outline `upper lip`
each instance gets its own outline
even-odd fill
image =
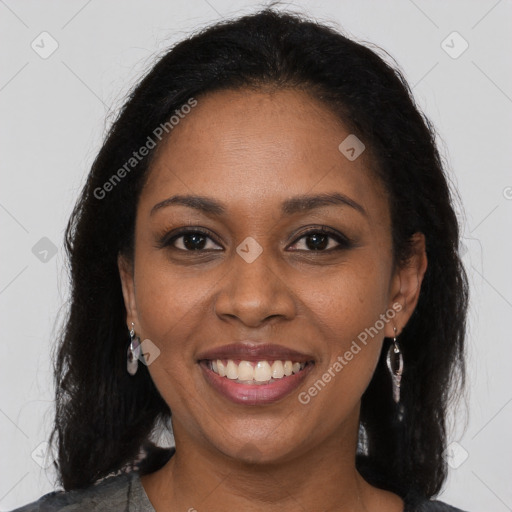
[[[253,342],[246,341],[244,342],[234,343],[208,349],[202,352],[198,356],[198,361],[203,360],[230,359],[234,360],[238,359],[250,361],[273,360],[290,360],[294,362],[307,362],[313,360],[312,356],[280,345],[260,342],[256,344]]]

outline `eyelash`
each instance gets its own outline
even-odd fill
[[[330,252],[351,248],[355,242],[344,235],[325,226],[320,226],[308,230],[300,234],[291,245],[295,245],[299,241],[313,234],[319,234],[328,235],[328,237],[334,239],[339,245],[333,248],[320,250],[310,250],[296,249],[293,251],[316,253],[332,253]],[[203,253],[207,251],[213,251],[210,249],[188,250],[174,247],[173,243],[184,236],[194,234],[200,234],[212,240],[215,244],[220,245],[214,238],[209,231],[198,227],[181,229],[172,235],[168,233],[163,236],[159,239],[156,247],[159,249],[168,248],[187,253]],[[215,249],[214,252],[220,252],[220,249]]]

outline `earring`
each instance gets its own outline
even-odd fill
[[[127,370],[129,374],[133,376],[137,372],[138,366],[138,361],[140,354],[141,349],[140,344],[140,338],[135,335],[134,324],[132,321],[132,328],[130,331],[130,344],[127,351]]]
[[[386,360],[391,377],[393,386],[393,400],[398,404],[400,400],[400,386],[403,369],[403,357],[396,338],[397,329],[394,326],[395,335],[393,338],[393,343],[388,350]]]

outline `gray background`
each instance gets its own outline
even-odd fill
[[[64,265],[63,232],[72,207],[112,117],[130,87],[168,45],[210,22],[255,10],[260,4],[251,1],[203,0],[135,2],[107,1],[30,1],[0,0],[0,107],[1,111],[0,268],[1,347],[0,400],[0,510],[9,510],[53,489],[54,475],[45,466],[45,445],[51,424],[53,391],[50,357],[58,323],[64,311],[68,288]],[[465,262],[470,276],[472,296],[468,340],[468,373],[467,414],[463,403],[451,420],[449,462],[451,466],[449,479],[440,498],[464,509],[500,512],[512,510],[511,465],[512,388],[510,374],[511,347],[508,322],[512,315],[512,198],[511,151],[512,74],[510,63],[512,4],[510,0],[454,1],[397,0],[391,1],[298,1],[288,4],[291,9],[315,16],[320,21],[331,20],[359,41],[370,41],[384,48],[396,59],[414,91],[418,103],[438,129],[440,147],[453,185],[459,190],[464,209],[458,208],[464,232]]]

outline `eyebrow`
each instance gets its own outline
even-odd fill
[[[347,196],[338,192],[324,193],[313,195],[300,195],[283,201],[281,208],[282,215],[292,215],[299,212],[304,212],[323,207],[332,205],[339,206],[349,206],[364,215],[369,216],[363,206]],[[207,214],[220,216],[226,213],[227,209],[221,202],[204,196],[188,195],[174,195],[154,205],[151,210],[150,215],[163,208],[174,205],[180,205],[195,209]]]

